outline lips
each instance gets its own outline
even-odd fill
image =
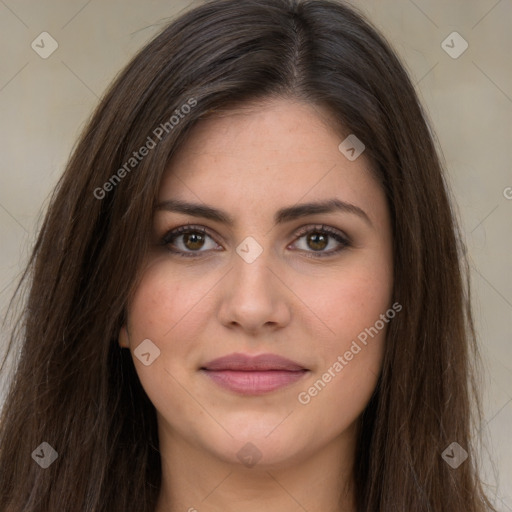
[[[265,371],[278,370],[291,371],[306,370],[303,366],[288,359],[272,354],[263,354],[256,356],[251,356],[239,353],[235,353],[230,355],[218,358],[204,365],[203,369],[214,371],[224,370],[249,371]]]
[[[310,371],[298,363],[274,354],[263,354],[256,356],[236,353],[207,362],[200,370],[218,385],[233,392],[246,395],[255,395],[270,392],[291,385],[304,377]]]

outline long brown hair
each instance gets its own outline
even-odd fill
[[[493,509],[484,494],[478,474],[471,427],[481,416],[473,369],[478,356],[470,304],[469,274],[457,220],[452,210],[442,165],[427,119],[404,67],[382,35],[353,7],[327,0],[213,0],[189,11],[171,23],[130,62],[105,95],[83,133],[56,188],[21,284],[29,282],[28,299],[10,343],[21,342],[17,366],[3,409],[0,436],[0,509],[5,512],[92,511],[154,511],[159,489],[161,470],[155,410],[140,384],[129,352],[120,348],[117,341],[128,298],[133,291],[148,244],[154,205],[161,178],[171,159],[198,120],[217,111],[271,97],[291,98],[327,108],[336,120],[340,135],[355,134],[363,143],[388,200],[394,236],[394,298],[404,310],[390,324],[382,370],[376,391],[361,417],[355,465],[357,511],[362,512],[479,512]],[[441,453],[455,441],[470,454],[456,470],[445,461]],[[54,449],[58,458],[45,469],[31,455],[44,441]]]

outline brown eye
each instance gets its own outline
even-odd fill
[[[321,233],[315,232],[307,235],[307,243],[310,248],[316,251],[325,249],[328,244],[328,236]]]
[[[307,257],[326,257],[334,255],[351,246],[349,239],[343,233],[336,229],[322,225],[303,228],[296,234],[299,240],[304,239],[305,241],[299,249],[304,252]],[[334,245],[334,248],[328,251],[324,250],[331,245]]]
[[[199,256],[203,253],[218,247],[205,228],[187,225],[173,230],[166,234],[162,240],[161,244],[167,246],[170,252],[174,253],[180,256],[189,257]],[[210,247],[208,245],[208,240],[211,240]]]
[[[182,235],[183,237],[183,242],[184,246],[191,250],[196,250],[200,249],[204,244],[205,238],[203,234],[197,233],[191,232],[193,233],[187,233]]]

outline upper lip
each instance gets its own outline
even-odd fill
[[[216,371],[228,370],[243,371],[266,371],[271,370],[294,371],[307,370],[302,365],[286,358],[270,353],[253,356],[241,353],[234,353],[213,360],[205,364],[201,369]]]

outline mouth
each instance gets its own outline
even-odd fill
[[[290,385],[302,379],[310,370],[291,360],[272,354],[264,354],[253,356],[238,353],[213,360],[201,367],[200,371],[211,379],[214,383],[223,388],[239,394],[248,395],[256,395],[270,392]]]

